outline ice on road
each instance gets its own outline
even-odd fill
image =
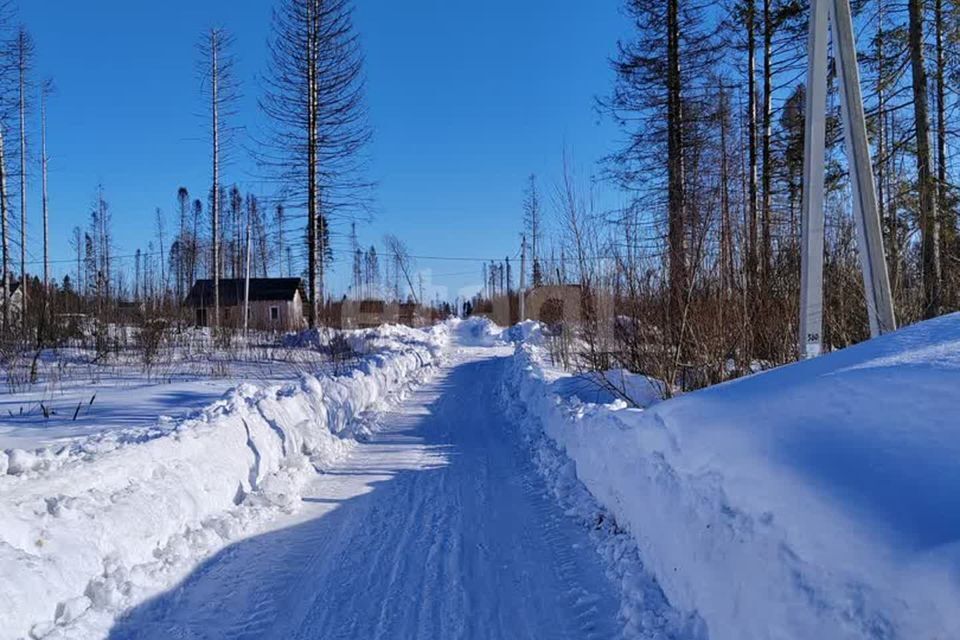
[[[323,474],[304,493],[304,508],[269,531],[230,546],[197,568],[181,585],[127,613],[112,630],[111,638],[265,638],[435,639],[612,638],[620,636],[619,598],[583,526],[568,517],[548,493],[513,425],[505,416],[496,397],[509,351],[502,348],[460,349],[439,373],[394,410],[380,415],[381,427],[343,463]]]

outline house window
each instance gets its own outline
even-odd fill
[[[278,321],[280,316],[279,311],[279,306],[270,306],[270,317],[271,321]]]

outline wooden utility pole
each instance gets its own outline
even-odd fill
[[[526,319],[525,308],[525,302],[526,286],[525,282],[526,270],[526,237],[522,235],[521,256],[521,264],[519,280],[519,289],[518,293],[519,307],[519,321],[522,322]]]
[[[801,308],[799,346],[801,356],[814,357],[822,352],[823,257],[824,229],[823,195],[824,189],[824,148],[825,144],[828,22],[832,27],[835,57],[840,87],[844,139],[850,174],[854,216],[858,233],[858,242],[871,335],[876,336],[896,329],[886,265],[861,93],[849,0],[812,0],[809,27],[802,216],[802,257]]]
[[[243,324],[244,338],[246,339],[248,333],[249,323],[249,305],[250,285],[251,263],[251,207],[247,206],[247,215],[245,235],[245,272]]]

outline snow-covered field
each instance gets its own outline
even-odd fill
[[[0,459],[0,637],[96,637],[104,635],[118,613],[179,579],[203,557],[261,527],[278,514],[299,508],[302,484],[347,453],[368,430],[362,414],[401,396],[408,385],[427,374],[441,355],[447,336],[444,326],[425,331],[386,326],[373,333],[358,332],[348,337],[355,347],[370,351],[349,373],[339,376],[303,374],[286,384],[241,384],[208,406],[179,419],[147,420],[147,412],[155,410],[143,394],[115,384],[102,400],[105,406],[130,406],[138,415],[122,426],[123,416],[115,417],[98,430],[92,421],[85,425],[88,435],[62,433],[40,449],[7,448]],[[195,390],[194,402],[205,402],[217,387]],[[160,406],[185,404],[174,394]]]
[[[158,422],[175,421],[210,404],[241,383],[274,384],[296,379],[303,373],[333,373],[329,355],[313,347],[327,337],[306,333],[279,342],[275,335],[253,335],[248,341],[238,338],[227,348],[213,340],[208,330],[189,329],[180,334],[172,333],[147,367],[140,350],[132,346],[112,350],[103,358],[90,347],[71,346],[43,350],[34,365],[31,353],[0,372],[0,450],[48,448],[77,437],[111,430],[154,425]],[[375,338],[362,332],[352,332],[352,339],[360,354],[378,350]],[[35,382],[29,382],[31,369],[35,366]],[[136,342],[127,337],[124,343]]]
[[[639,409],[611,399],[597,403],[570,392],[571,376],[548,366],[535,332],[519,347],[506,384],[529,423],[543,431],[574,462],[576,475],[636,541],[645,566],[655,577],[673,606],[701,620],[704,636],[714,640],[809,639],[943,639],[960,637],[960,317],[955,314],[908,328],[846,350]]]

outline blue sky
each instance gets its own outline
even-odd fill
[[[594,97],[607,91],[613,78],[607,61],[628,25],[616,0],[487,0],[478,3],[456,0],[358,1],[355,20],[365,49],[369,108],[373,134],[371,176],[377,182],[375,220],[359,229],[362,244],[378,243],[385,232],[400,236],[416,256],[500,257],[518,251],[521,193],[526,175],[537,172],[545,191],[556,180],[565,146],[584,176],[597,172],[595,162],[615,145],[617,131],[594,112]],[[257,76],[264,69],[272,1],[168,0],[162,3],[109,0],[81,3],[70,0],[21,0],[20,17],[37,42],[36,78],[52,77],[58,89],[49,104],[49,128],[52,258],[70,259],[69,234],[74,225],[85,225],[97,183],[103,182],[113,215],[117,253],[126,254],[145,247],[153,232],[153,210],[160,206],[172,218],[176,189],[183,184],[195,194],[205,193],[211,180],[194,46],[202,30],[216,23],[234,32],[243,94],[238,124],[254,129],[257,122]],[[450,297],[479,286],[480,263],[418,259],[417,264]],[[34,176],[28,211],[31,255],[39,259],[39,176]],[[250,163],[239,152],[225,178],[259,191]],[[331,284],[342,291],[350,267],[341,257]],[[60,276],[74,268],[68,263],[55,265]]]

